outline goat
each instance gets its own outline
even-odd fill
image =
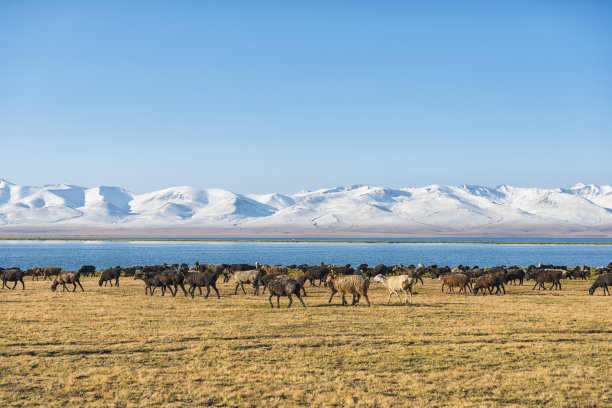
[[[326,282],[331,291],[331,295],[328,303],[331,303],[332,298],[336,293],[340,293],[342,297],[342,304],[343,306],[347,304],[345,297],[346,292],[353,294],[353,299],[352,306],[359,302],[362,295],[365,299],[367,304],[370,307],[370,303],[367,294],[370,281],[358,275],[340,276],[336,275],[333,271],[327,275]]]
[[[390,299],[392,294],[396,294],[399,300],[401,301],[398,291],[402,291],[405,295],[404,303],[408,304],[408,292],[410,295],[410,303],[412,303],[412,287],[415,279],[407,275],[402,275],[386,277],[381,274],[379,274],[374,277],[374,281],[379,282],[388,289],[389,293],[388,300],[388,304],[390,303]],[[406,289],[409,289],[407,294]]]
[[[605,297],[607,291],[609,296],[610,295],[610,291],[608,287],[608,286],[612,286],[612,273],[607,273],[601,275],[597,277],[595,281],[589,290],[589,295],[593,295],[595,291],[595,289],[599,287],[603,288],[603,294]]]
[[[65,284],[74,284],[73,292],[75,292],[77,285],[84,291],[84,290],[80,282],[80,272],[67,272],[61,273],[57,276],[52,284],[51,289],[53,291],[55,291],[58,285],[61,284],[63,288],[62,291],[68,290]]]

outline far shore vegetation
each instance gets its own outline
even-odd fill
[[[361,239],[341,238],[336,239],[292,238],[238,238],[234,237],[214,238],[161,238],[123,237],[119,238],[105,237],[0,237],[0,241],[121,241],[130,242],[128,241],[160,242],[167,241],[178,242],[182,241],[187,242],[273,242],[280,243],[284,242],[301,243],[358,243],[381,244],[472,244],[481,245],[485,244],[506,245],[612,245],[612,238],[610,242],[600,242],[596,241],[592,238],[579,238],[588,240],[593,239],[593,241],[584,241],[580,242],[572,241],[567,241],[560,238],[553,241],[540,241],[536,239],[532,241],[506,241],[484,240],[467,240],[459,238],[455,239],[450,238],[437,240],[419,239],[371,239],[365,238]]]

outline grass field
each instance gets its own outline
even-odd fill
[[[233,295],[233,284],[220,284],[222,299],[210,298],[161,297],[158,290],[153,298],[143,294],[143,282],[123,277],[119,288],[98,287],[96,278],[82,278],[85,293],[50,292],[50,281],[32,281],[26,277],[26,290],[0,290],[0,404],[4,407],[161,406],[165,407],[234,406],[246,407],[343,406],[375,407],[422,406],[496,406],[611,407],[612,399],[612,298],[601,296],[601,288],[591,297],[586,292],[592,281],[565,281],[562,292],[531,292],[531,285],[507,288],[507,296],[442,295],[439,282],[426,279],[424,286],[418,285],[413,305],[385,304],[388,292],[373,281],[370,293],[372,307],[340,307],[338,297],[328,306],[328,289],[307,287],[306,310],[297,301],[288,311],[286,299],[281,299],[281,309],[270,309],[266,296]]]

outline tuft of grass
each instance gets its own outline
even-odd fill
[[[327,288],[307,285],[306,310],[299,303],[286,310],[287,300],[281,298],[281,309],[270,309],[267,296],[233,295],[234,284],[219,284],[222,299],[178,296],[145,296],[142,282],[122,277],[119,287],[98,287],[96,278],[82,278],[86,292],[50,292],[50,281],[26,281],[26,290],[0,290],[1,319],[0,330],[0,399],[2,406],[95,407],[181,407],[185,406],[296,407],[486,406],[531,407],[612,406],[612,392],[608,383],[612,375],[612,328],[611,299],[600,295],[588,296],[589,281],[563,281],[563,291],[532,291],[528,281],[525,286],[507,286],[507,296],[448,295],[441,293],[438,281],[426,280],[425,286],[417,285],[413,305],[405,306],[395,299],[387,306],[387,291],[372,281],[370,293],[372,306],[341,307],[337,298],[329,305]]]

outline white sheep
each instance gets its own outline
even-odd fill
[[[380,283],[387,288],[389,292],[388,303],[390,303],[390,299],[392,294],[396,294],[401,302],[401,300],[398,291],[402,291],[406,295],[404,301],[407,305],[408,301],[408,293],[410,294],[410,303],[412,303],[412,286],[415,279],[408,275],[402,275],[387,277],[379,274],[374,277],[375,281]],[[405,291],[408,289],[408,292]]]
[[[242,288],[244,294],[246,295],[246,292],[244,288],[244,283],[253,283],[257,281],[263,274],[261,270],[254,269],[256,270],[230,272],[232,275],[236,283],[235,294],[237,294],[238,287]],[[258,294],[258,288],[255,288],[254,296]]]

